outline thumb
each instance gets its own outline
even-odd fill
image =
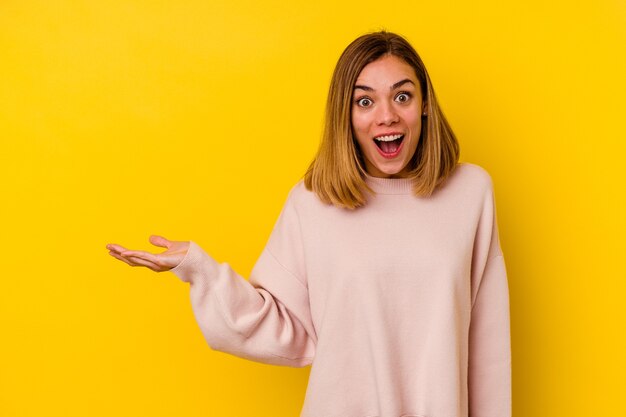
[[[171,247],[172,242],[165,238],[161,236],[157,235],[151,235],[149,239],[150,243],[151,243],[156,246],[167,248],[169,249],[170,245]]]

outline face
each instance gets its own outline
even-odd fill
[[[421,117],[423,110],[422,95],[414,69],[402,59],[392,55],[387,55],[365,66],[359,75],[354,88],[351,118],[353,131],[365,161],[367,174],[375,177],[398,178],[407,176],[407,165],[415,153],[421,132]]]

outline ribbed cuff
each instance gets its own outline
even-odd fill
[[[189,249],[181,262],[169,271],[173,273],[184,282],[187,282],[193,284],[202,279],[214,276],[217,276],[219,264],[213,258],[203,251],[201,247],[194,242],[190,241]]]

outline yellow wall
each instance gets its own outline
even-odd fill
[[[128,267],[110,257],[104,247],[108,241],[148,250],[148,234],[158,233],[174,239],[192,239],[247,277],[264,244],[289,189],[300,177],[317,147],[326,92],[332,69],[343,47],[363,32],[383,28],[405,34],[424,58],[444,109],[461,142],[463,160],[483,165],[494,178],[502,244],[510,276],[515,416],[625,416],[625,311],[619,304],[625,296],[624,238],[626,234],[624,181],[626,69],[626,5],[623,0],[552,1],[413,1],[403,4],[375,1],[268,2],[246,1],[5,1],[0,2],[0,139],[2,287],[0,291],[0,416],[297,416],[302,402],[309,370],[261,365],[208,349],[189,309],[188,288],[173,275]]]

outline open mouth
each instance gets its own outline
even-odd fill
[[[384,154],[388,155],[392,155],[398,152],[404,138],[404,135],[398,134],[393,135],[381,136],[374,138],[374,141],[378,147]]]

